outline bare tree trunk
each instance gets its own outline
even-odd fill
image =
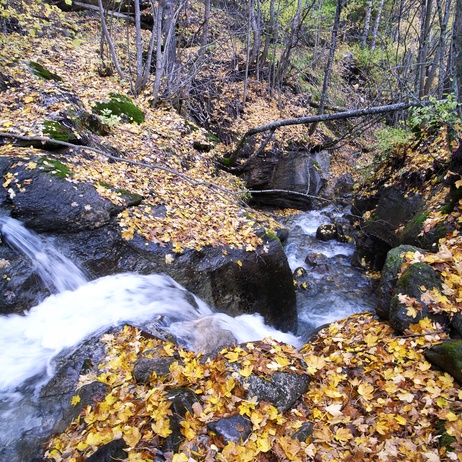
[[[104,9],[103,5],[102,0],[98,0],[98,4],[102,29],[103,37],[106,42],[108,47],[115,67],[121,79],[126,78],[120,66],[115,49],[114,45],[110,36],[107,26]]]
[[[327,99],[327,93],[331,75],[333,62],[336,49],[338,33],[339,26],[340,22],[340,18],[343,5],[343,0],[337,0],[336,13],[335,11],[334,24],[332,30],[332,35],[330,47],[328,60],[325,72],[321,97],[318,115],[324,114],[324,109]],[[313,123],[310,128],[309,135],[312,135],[316,129],[317,123]]]
[[[202,59],[206,51],[209,39],[209,26],[211,10],[211,0],[205,0],[204,5],[204,18],[202,35],[201,40],[201,46],[198,55],[198,60]]]
[[[456,8],[453,26],[453,50],[452,61],[454,69],[454,89],[458,102],[462,103],[462,0],[456,0]],[[462,109],[459,105],[459,113],[462,117]]]
[[[369,34],[370,30],[370,25],[372,13],[373,6],[373,2],[372,0],[368,0],[366,6],[366,15],[364,21],[364,27],[363,34],[361,38],[361,48],[365,48]]]
[[[378,7],[377,15],[375,19],[374,25],[371,42],[371,50],[375,49],[378,36],[378,32],[380,24],[384,6],[384,0],[380,0],[379,9]]]
[[[422,0],[422,8],[421,27],[419,45],[419,50],[417,60],[416,92],[420,100],[425,94],[424,92],[425,88],[425,72],[427,63],[428,51],[428,45],[430,37],[430,31],[433,0]]]

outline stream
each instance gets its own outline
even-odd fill
[[[130,273],[103,277],[89,282],[83,273],[44,238],[27,230],[16,220],[0,216],[0,226],[3,240],[29,257],[38,274],[53,294],[23,315],[0,316],[0,371],[0,462],[30,462],[30,446],[36,444],[36,438],[47,436],[53,427],[55,417],[44,411],[39,398],[41,388],[53,377],[56,361],[73,352],[79,343],[114,326],[128,322],[141,327],[147,323],[154,324],[161,332],[175,335],[184,347],[199,352],[202,340],[195,332],[204,332],[198,326],[206,326],[210,338],[218,338],[225,332],[232,332],[237,343],[257,340],[269,336],[300,348],[303,343],[301,336],[281,332],[265,324],[259,314],[232,317],[217,312],[166,275],[142,275]],[[371,285],[365,274],[349,265],[355,246],[334,241],[322,242],[315,237],[317,227],[341,216],[343,212],[332,209],[302,213],[286,219],[284,224],[290,230],[285,249],[292,271],[304,269],[305,285],[297,290],[297,304],[299,316],[299,335],[306,333],[322,325],[345,317],[356,312],[373,309],[374,301]]]

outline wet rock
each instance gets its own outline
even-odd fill
[[[133,375],[135,379],[138,383],[149,383],[153,373],[154,373],[158,376],[167,376],[170,372],[170,366],[178,360],[173,357],[149,358],[143,357],[138,359],[135,363],[133,371]]]
[[[384,319],[388,320],[391,300],[393,296],[398,278],[398,274],[405,259],[404,257],[405,253],[413,251],[422,250],[415,247],[407,245],[403,245],[393,249],[388,252],[382,272],[378,290],[378,296],[375,310],[378,316]]]
[[[17,159],[17,163],[8,170],[15,178],[10,184],[11,191],[4,207],[11,208],[11,216],[20,220],[28,227],[37,232],[72,233],[85,230],[98,228],[109,223],[112,217],[123,209],[106,199],[101,198],[92,185],[81,183],[77,186],[67,180],[69,172],[66,166],[55,158],[42,158],[30,159],[40,167],[30,169],[27,163]]]
[[[426,359],[433,364],[439,367],[451,375],[462,385],[462,340],[448,340],[439,345],[435,345],[425,352]]]
[[[348,173],[338,177],[335,182],[334,187],[334,196],[338,204],[342,205],[346,205],[351,202],[351,200],[353,193],[354,181],[351,175]]]
[[[260,401],[267,401],[271,403],[282,412],[284,412],[291,408],[298,399],[307,391],[310,380],[307,375],[301,375],[283,372],[276,372],[271,376],[261,377],[253,375],[246,380],[247,387],[246,394],[250,397],[255,397]]]
[[[396,285],[395,292],[391,299],[389,314],[389,321],[391,326],[399,332],[403,332],[408,329],[410,324],[416,324],[422,319],[429,318],[443,325],[449,324],[449,318],[444,314],[436,314],[432,313],[427,305],[421,299],[423,285],[428,291],[434,288],[441,289],[441,281],[438,275],[430,265],[420,263],[416,263],[408,267],[398,280]],[[415,298],[421,307],[418,311],[416,318],[407,314],[408,308],[404,303],[399,301],[399,294],[403,294]]]
[[[54,429],[55,432],[59,433],[65,431],[66,427],[76,418],[77,418],[86,406],[95,404],[95,403],[103,401],[105,397],[110,391],[110,386],[101,382],[96,381],[83,386],[78,390],[76,394],[81,400],[76,404],[70,404],[65,412],[63,419],[57,423]]]
[[[324,225],[320,225],[316,231],[316,238],[322,241],[327,241],[337,239],[338,235],[337,230],[337,226],[334,224],[322,224]]]
[[[207,426],[208,430],[213,432],[223,439],[224,444],[231,442],[238,443],[247,439],[251,432],[252,428],[252,424],[250,420],[238,414],[227,418],[223,418],[215,422],[209,423]]]
[[[255,157],[246,167],[242,176],[248,188],[254,190],[269,190],[266,194],[253,194],[253,201],[261,204],[287,208],[295,208],[303,210],[319,206],[320,202],[316,198],[327,183],[327,177],[330,166],[330,157],[327,151],[312,153],[308,151],[290,151],[288,152],[267,154]],[[277,189],[277,194],[269,191]]]
[[[113,441],[98,448],[96,452],[89,457],[84,460],[87,462],[113,462],[117,460],[125,460],[128,456],[127,452],[124,450],[127,446],[123,439],[113,440]]]
[[[207,317],[192,321],[185,321],[172,324],[170,332],[174,332],[177,343],[184,348],[207,355],[213,355],[213,353],[231,345],[236,344],[236,339],[231,331],[222,327],[220,321],[217,317]]]
[[[303,423],[299,430],[290,438],[295,439],[296,439],[302,442],[306,442],[306,441],[313,433],[313,426],[310,422],[307,422]]]
[[[192,390],[185,388],[179,387],[168,390],[166,397],[171,403],[170,409],[172,413],[170,417],[170,430],[173,432],[168,436],[162,449],[164,452],[169,451],[177,452],[180,444],[183,441],[184,437],[181,433],[181,427],[180,423],[184,418],[187,412],[193,413],[193,404],[200,401],[197,396]]]

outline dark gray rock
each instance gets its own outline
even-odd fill
[[[119,460],[125,460],[128,456],[127,452],[124,450],[127,446],[123,439],[118,439],[110,442],[97,449],[97,451],[89,457],[84,460],[87,462],[113,462]]]
[[[306,442],[306,441],[313,433],[313,425],[309,422],[304,422],[298,431],[292,435],[291,439],[296,439],[302,442]]]
[[[271,376],[260,377],[255,375],[250,376],[245,382],[248,386],[246,390],[247,397],[255,397],[260,401],[267,401],[271,403],[282,412],[284,412],[291,408],[298,399],[307,391],[310,380],[307,375],[299,375],[294,373],[280,372],[276,372]]]
[[[363,226],[365,231],[370,235],[381,240],[393,248],[405,242],[401,242],[401,235],[395,231],[402,226],[406,225],[416,214],[422,212],[424,204],[421,197],[417,194],[413,195],[403,191],[399,188],[395,186],[381,189],[380,197],[378,201],[377,208]]]
[[[333,240],[338,238],[337,227],[335,224],[322,224],[324,225],[320,225],[316,231],[316,238],[322,241],[326,241]]]
[[[139,383],[149,383],[151,377],[154,372],[159,376],[167,376],[170,371],[170,366],[178,360],[173,357],[149,358],[143,357],[138,359],[135,363],[133,373],[135,380]]]
[[[238,414],[227,418],[223,418],[215,422],[209,423],[207,426],[208,430],[213,432],[223,439],[224,445],[231,441],[231,442],[238,443],[247,439],[251,432],[252,428],[252,422],[248,419]]]
[[[450,374],[462,385],[462,340],[447,340],[441,344],[433,346],[425,352],[426,359],[433,364],[439,367]]]
[[[399,332],[403,332],[408,329],[410,324],[416,324],[422,319],[429,318],[439,323],[444,326],[449,324],[449,318],[444,314],[436,314],[432,313],[427,305],[421,300],[422,286],[429,290],[434,288],[441,289],[441,281],[438,275],[430,265],[420,263],[416,263],[408,267],[397,281],[395,292],[391,299],[389,314],[389,321],[391,326]],[[399,301],[399,293],[416,299],[420,304],[422,308],[418,310],[417,316],[413,317],[407,314],[408,309],[406,305]]]
[[[184,418],[187,412],[193,413],[193,404],[200,401],[198,397],[191,389],[179,387],[168,390],[166,398],[172,403],[170,409],[173,413],[170,417],[170,429],[172,432],[167,438],[162,448],[164,452],[170,451],[177,452],[181,443],[184,438],[181,432],[181,427],[180,423]]]
[[[391,300],[394,294],[396,284],[398,280],[398,274],[405,259],[404,254],[411,251],[422,250],[415,247],[407,245],[403,245],[393,249],[388,252],[385,264],[382,270],[378,291],[377,304],[375,310],[377,315],[384,319],[388,320]]]
[[[327,183],[327,177],[330,166],[330,155],[325,151],[311,153],[307,151],[289,151],[289,152],[260,155],[253,159],[246,167],[242,176],[248,188],[252,190],[278,190],[278,193],[262,193],[253,195],[253,200],[261,204],[283,207],[294,208],[305,210],[319,206],[319,202],[316,198]]]
[[[67,168],[57,158],[31,158],[31,161],[36,161],[39,168],[28,169],[28,163],[18,159],[14,166],[9,167],[9,172],[13,174],[15,179],[10,183],[9,187],[12,191],[3,206],[11,207],[11,216],[20,220],[28,227],[38,232],[69,233],[90,229],[98,228],[109,223],[112,217],[122,210],[122,207],[117,206],[108,200],[101,198],[92,185],[81,183],[77,185],[69,181],[67,177]],[[9,158],[5,161],[0,158],[0,164],[4,162],[9,163]]]

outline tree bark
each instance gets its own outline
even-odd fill
[[[352,110],[329,114],[320,114],[311,116],[278,120],[265,125],[253,128],[246,132],[239,142],[236,148],[234,157],[237,158],[241,149],[242,149],[249,137],[269,130],[274,131],[279,128],[292,125],[305,125],[334,120],[363,117],[363,116],[380,114],[404,110],[413,107],[421,106],[421,103],[411,103],[402,102],[394,104],[374,107],[356,110]]]
[[[453,52],[452,61],[454,64],[454,88],[458,102],[462,103],[462,0],[457,0],[456,4],[456,8],[455,17],[453,25]],[[458,111],[461,111],[460,107]]]
[[[337,43],[337,39],[341,13],[343,5],[343,0],[337,0],[336,13],[335,11],[334,24],[332,30],[332,36],[328,60],[325,73],[320,103],[320,106],[318,112],[319,115],[323,114],[327,98],[327,92],[330,81],[330,77]],[[313,134],[316,128],[317,123],[313,123],[310,128],[309,133],[311,135]]]

